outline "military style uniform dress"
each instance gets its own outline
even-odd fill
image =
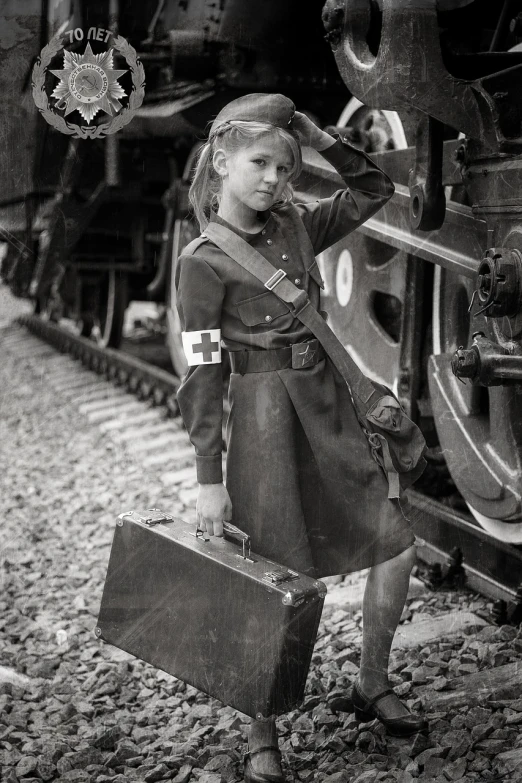
[[[189,369],[177,393],[181,413],[196,451],[197,476],[200,483],[222,482],[222,439],[223,393],[221,345],[230,351],[238,370],[230,375],[226,483],[231,499],[234,524],[251,535],[253,552],[315,577],[352,572],[394,557],[412,545],[415,539],[398,501],[387,499],[388,481],[371,456],[369,445],[356,417],[347,385],[307,329],[278,297],[204,236],[191,242],[178,259],[175,276],[178,308]],[[364,154],[340,138],[320,154],[336,168],[347,187],[328,198],[259,213],[260,229],[255,235],[238,230],[213,213],[210,218],[231,228],[264,256],[277,269],[282,268],[295,285],[306,290],[313,305],[319,308],[322,279],[314,257],[352,231],[378,210],[393,195],[393,182]],[[296,350],[309,358],[299,370],[290,365],[277,370],[241,372],[241,352],[270,351],[310,342]]]

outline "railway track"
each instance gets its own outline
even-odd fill
[[[79,362],[66,361],[56,369],[52,381],[59,392],[65,392],[73,398],[81,414],[120,444],[137,453],[144,466],[157,468],[164,483],[178,487],[181,499],[188,505],[194,502],[197,492],[193,450],[180,418],[175,396],[180,381],[174,375],[121,351],[101,348],[92,341],[78,336],[58,325],[31,315],[23,315],[18,320],[18,325],[6,338],[12,348],[18,342],[27,349],[28,332]],[[463,576],[472,589],[498,601],[497,610],[500,619],[519,614],[522,595],[522,551],[496,539],[477,526],[471,516],[449,508],[441,503],[416,491],[409,491],[413,522],[419,542],[419,557],[426,564],[425,577],[435,588],[441,585],[458,586]]]

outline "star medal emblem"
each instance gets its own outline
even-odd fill
[[[119,70],[113,68],[113,53],[112,49],[97,55],[94,54],[88,42],[83,56],[64,50],[64,68],[60,70],[51,70],[52,74],[57,77],[60,81],[53,91],[51,97],[58,99],[55,108],[65,109],[65,117],[76,109],[89,124],[100,110],[112,116],[118,113],[122,107],[119,98],[125,98],[127,94],[118,82],[119,78],[127,73],[127,69]]]
[[[302,356],[302,367],[306,366],[312,362],[314,358],[316,353],[316,349],[311,348],[310,344],[307,344],[305,351],[299,352],[298,356]]]

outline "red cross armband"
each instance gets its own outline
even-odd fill
[[[205,364],[213,364],[221,362],[221,329],[208,329],[210,330],[182,332],[182,340],[184,352],[189,366]]]

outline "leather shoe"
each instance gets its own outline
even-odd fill
[[[398,698],[394,691],[390,687],[369,700],[362,691],[356,681],[352,690],[352,699],[356,719],[362,722],[368,722],[376,718],[385,726],[389,734],[401,737],[409,736],[428,729],[428,722],[424,718],[410,713],[409,715],[395,718],[387,718],[377,704],[387,696],[391,694]]]
[[[281,769],[279,775],[265,774],[259,774],[255,772],[252,766],[251,759],[252,756],[268,751],[274,751],[278,753],[280,758],[281,756],[279,748],[273,745],[265,745],[257,748],[244,754],[244,779],[245,783],[284,783],[285,779]]]

